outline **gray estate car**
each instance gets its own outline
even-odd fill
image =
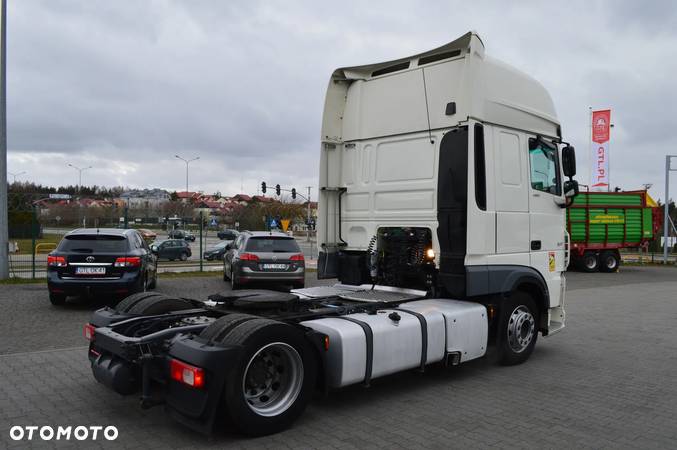
[[[305,276],[305,261],[304,256],[294,238],[279,232],[254,232],[246,231],[241,233],[233,243],[227,246],[227,251],[224,256],[224,281],[230,280],[233,290],[246,284],[257,281],[291,284],[295,288],[304,288]]]

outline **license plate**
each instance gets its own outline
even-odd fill
[[[262,269],[265,270],[286,270],[288,266],[286,265],[288,264],[261,264]]]
[[[106,273],[106,268],[104,267],[77,267],[76,270],[76,274],[83,275],[102,275]]]

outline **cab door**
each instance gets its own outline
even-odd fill
[[[564,265],[565,229],[565,210],[559,206],[564,203],[562,191],[562,178],[560,166],[558,148],[555,144],[545,139],[534,136],[528,136],[528,143],[530,239],[530,258],[531,266],[540,272],[548,285],[551,306],[555,306],[559,303],[560,287],[560,274],[566,269]]]

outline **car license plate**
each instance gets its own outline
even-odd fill
[[[287,264],[261,264],[263,270],[286,270],[287,268]]]
[[[106,273],[106,268],[104,267],[77,267],[76,270],[76,274],[81,275],[102,275]]]

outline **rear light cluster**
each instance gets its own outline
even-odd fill
[[[139,267],[141,264],[141,258],[139,257],[118,257],[114,263],[114,267]]]
[[[67,263],[64,257],[58,256],[54,256],[48,255],[47,259],[47,263],[49,267],[66,267]]]
[[[89,323],[84,325],[83,334],[85,338],[89,341],[94,341],[95,337],[95,328],[91,323],[90,325]]]
[[[302,254],[297,254],[290,257],[291,262],[292,261],[304,261],[304,255]]]
[[[248,253],[243,253],[239,255],[239,259],[245,261],[259,261],[259,257],[254,254]]]
[[[175,359],[172,359],[170,363],[170,373],[171,379],[194,388],[202,388],[204,385],[204,370]]]

